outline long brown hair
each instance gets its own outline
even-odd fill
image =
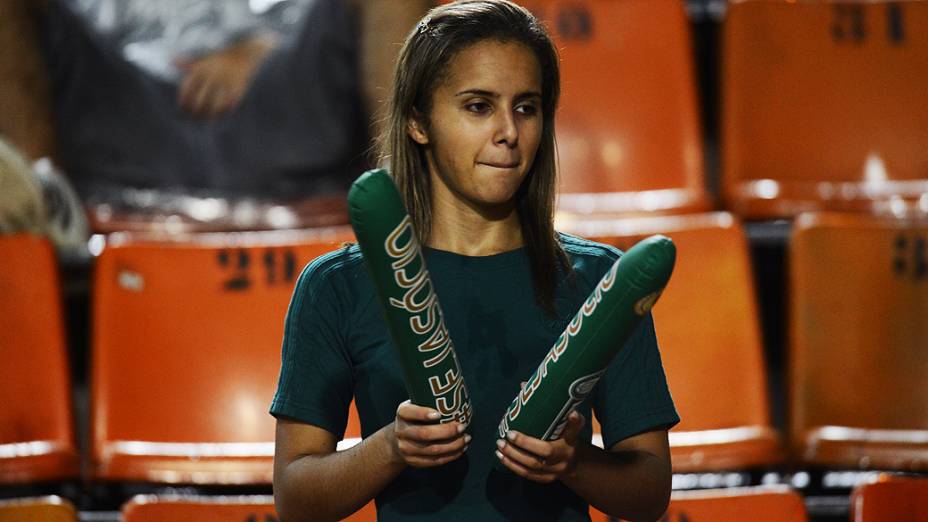
[[[553,222],[556,191],[556,149],[554,119],[560,92],[558,54],[545,29],[529,11],[506,0],[465,0],[437,7],[431,10],[408,35],[398,57],[392,94],[383,131],[378,140],[380,164],[388,165],[403,197],[420,240],[424,244],[430,236],[432,219],[431,184],[423,148],[407,134],[410,118],[416,118],[427,128],[434,90],[444,78],[454,56],[466,47],[485,40],[521,43],[532,51],[539,63],[542,79],[542,102],[543,126],[541,140],[532,166],[516,195],[516,207],[530,264],[537,302],[550,314],[554,313],[554,296],[558,279],[551,276],[553,270],[571,274],[570,264],[554,230]]]

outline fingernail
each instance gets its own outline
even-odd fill
[[[465,444],[469,444],[472,439],[471,435],[467,434],[464,436],[464,440]]]
[[[516,433],[512,431],[508,431],[510,432],[507,432],[507,437],[510,441],[514,441],[516,438]]]
[[[436,412],[437,411],[433,411],[428,413],[428,418],[432,420],[437,420],[441,417],[440,413]]]
[[[497,447],[501,449],[505,447],[506,443],[506,442],[500,439],[498,439],[497,442]]]
[[[495,454],[499,460],[503,460],[503,455],[499,450],[495,451]]]
[[[466,427],[464,424],[458,424],[457,431],[459,433],[465,431]]]
[[[468,448],[469,450],[469,445],[465,445],[462,451],[463,452],[467,452]]]

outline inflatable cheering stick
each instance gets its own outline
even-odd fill
[[[367,171],[353,183],[348,195],[350,220],[378,294],[391,336],[398,351],[409,397],[414,404],[433,408],[441,414],[440,422],[458,421],[467,426],[470,422],[472,410],[460,366],[411,221],[396,186],[385,169]]]
[[[535,372],[527,381],[509,407],[498,427],[498,436],[503,439],[510,429],[544,440],[558,439],[566,424],[567,416],[589,395],[610,362],[657,300],[669,280],[674,266],[676,251],[670,238],[658,235],[644,239],[622,255],[605,275],[549,351]]]

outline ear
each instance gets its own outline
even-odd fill
[[[421,117],[418,113],[416,113],[407,120],[407,134],[417,143],[423,146],[429,144],[429,137],[426,131],[426,127],[423,123]]]

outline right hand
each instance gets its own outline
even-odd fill
[[[408,399],[398,406],[392,432],[393,432],[392,442],[395,458],[409,466],[423,468],[440,466],[458,458],[466,451],[472,437],[464,432],[465,426],[458,422],[440,424],[435,422],[441,417],[435,409],[414,405]]]

